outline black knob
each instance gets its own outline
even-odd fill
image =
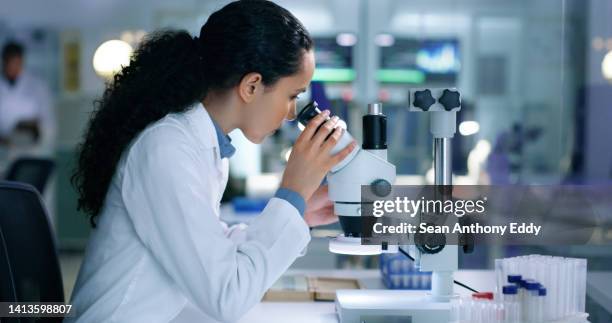
[[[434,254],[438,253],[443,250],[446,244],[446,236],[441,233],[426,233],[418,231],[414,236],[414,241],[417,249],[423,253],[430,254]],[[430,226],[431,224],[426,225]]]
[[[474,252],[475,244],[474,246],[473,239],[473,237],[468,238],[472,241],[467,241],[462,245],[463,251],[464,253],[469,254]]]
[[[391,184],[387,181],[383,179],[378,179],[373,181],[370,185],[372,191],[376,196],[380,197],[384,197],[390,194],[392,189],[392,188]]]
[[[424,111],[428,111],[431,106],[435,103],[435,99],[434,99],[430,90],[426,89],[427,90],[417,91],[414,94],[414,100],[413,105],[423,110]]]
[[[469,254],[469,253],[473,253],[475,246],[475,236],[471,233],[463,233],[459,235],[459,245],[461,245],[464,253]],[[467,215],[460,218],[459,219],[459,224],[462,226],[468,226],[475,222],[471,220],[469,216],[468,217]]]
[[[446,89],[443,92],[442,96],[439,98],[438,102],[443,106],[446,111],[449,111],[460,106],[460,96],[459,92]]]

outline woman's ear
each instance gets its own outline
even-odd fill
[[[249,103],[253,101],[260,91],[263,91],[263,86],[262,77],[260,73],[256,73],[252,72],[247,74],[242,78],[238,89],[238,93],[240,97],[245,103]]]

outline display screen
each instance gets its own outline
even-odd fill
[[[378,81],[388,83],[412,83],[416,84],[429,83],[438,83],[451,84],[456,82],[457,76],[461,68],[459,50],[459,42],[455,39],[406,39],[396,38],[394,42],[391,46],[381,47],[380,64],[380,68],[377,73],[377,77]]]
[[[355,78],[355,71],[353,67],[353,54],[352,56],[353,46],[342,46],[337,43],[336,37],[326,37],[324,38],[315,38],[314,40],[316,63],[316,68],[313,77],[313,81],[332,82],[352,82]]]

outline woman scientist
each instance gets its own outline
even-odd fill
[[[309,84],[315,67],[311,38],[300,22],[288,11],[269,1],[244,0],[231,3],[211,15],[195,39],[183,31],[167,31],[154,34],[137,49],[129,64],[116,75],[97,104],[82,145],[73,181],[80,194],[79,207],[90,214],[95,224],[71,300],[77,315],[66,321],[91,322],[186,322],[235,321],[261,300],[263,294],[305,249],[310,239],[309,227],[334,220],[325,192],[318,188],[326,173],[355,147],[354,142],[334,156],[329,153],[343,131],[335,127],[337,121],[325,112],[312,119],[294,145],[278,190],[262,212],[248,227],[227,228],[219,219],[220,202],[228,177],[228,158],[234,152],[227,133],[239,128],[250,141],[258,143],[281,126],[282,121],[295,117],[296,98]]]

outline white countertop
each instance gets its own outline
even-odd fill
[[[240,321],[246,323],[256,323],[260,322],[273,323],[284,323],[288,322],[305,323],[338,323],[334,302],[262,302],[249,311]],[[331,277],[354,278],[359,279],[364,289],[384,289],[380,276],[380,270],[289,270],[285,275],[303,274],[322,277]],[[589,272],[587,280],[587,294],[595,301],[608,311],[612,312],[612,272]],[[494,291],[495,287],[494,270],[460,270],[453,275],[455,279],[479,291]],[[455,284],[455,292],[462,295],[470,295],[471,292]]]
[[[336,316],[334,302],[261,302],[248,312],[240,321],[246,323],[256,323],[260,322],[273,323],[284,323],[288,322],[305,323],[339,323]],[[359,279],[360,282],[365,289],[384,289],[381,279],[380,270],[289,270],[285,275],[303,274],[322,277],[330,277],[353,278]],[[455,272],[455,279],[479,291],[494,291],[495,283],[494,272],[490,270],[467,270]],[[459,286],[455,285],[455,292],[464,295],[469,295],[471,292]]]

